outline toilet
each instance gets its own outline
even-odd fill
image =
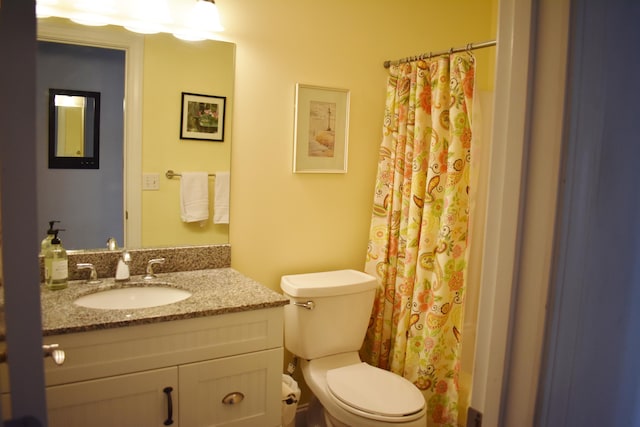
[[[284,309],[284,335],[285,347],[299,359],[305,381],[319,403],[322,418],[327,426],[378,427],[386,426],[409,427],[424,427],[426,423],[426,407],[423,395],[410,381],[393,373],[367,364],[361,361],[358,353],[365,335],[371,311],[377,283],[374,277],[355,269],[282,276],[281,289],[291,302]]]

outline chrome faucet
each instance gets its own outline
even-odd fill
[[[102,282],[97,277],[97,272],[94,265],[91,263],[78,263],[76,266],[78,270],[85,269],[89,269],[90,271],[89,279],[86,280],[85,283],[90,284],[97,284]]]
[[[151,280],[155,278],[156,276],[153,270],[153,266],[156,264],[162,264],[165,262],[165,258],[155,258],[157,259],[152,259],[148,261],[146,269],[146,274],[144,277],[145,280]]]
[[[107,241],[106,246],[109,250],[116,250],[118,247],[116,239],[114,237],[110,237]]]

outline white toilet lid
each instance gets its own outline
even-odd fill
[[[336,399],[354,409],[361,415],[367,416],[376,419],[401,418],[406,421],[421,416],[425,403],[422,393],[408,380],[392,373],[372,366],[363,362],[327,371],[326,377],[329,390]]]

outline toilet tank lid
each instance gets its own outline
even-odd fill
[[[281,288],[287,295],[295,297],[314,297],[331,296],[351,294],[373,289],[377,286],[376,278],[366,273],[355,270],[339,270],[332,271],[282,276],[281,282]]]

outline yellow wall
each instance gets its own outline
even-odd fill
[[[160,173],[160,191],[142,191],[142,246],[170,246],[186,244],[205,244],[228,243],[229,226],[213,224],[210,219],[203,228],[197,223],[185,223],[180,220],[179,197],[180,179],[167,180],[164,175],[168,168],[177,172],[188,171],[228,171],[230,166],[231,141],[233,136],[231,124],[233,120],[232,113],[233,105],[235,48],[233,44],[207,41],[194,43],[181,41],[170,35],[160,34],[145,37],[144,49],[143,106],[143,140],[142,167],[143,173]],[[180,139],[181,92],[221,96],[227,96],[224,142],[218,142]],[[213,178],[210,187],[210,206],[213,195]]]
[[[261,1],[234,0],[218,2],[227,39],[236,42],[236,79],[233,129],[230,238],[233,267],[273,289],[278,290],[280,277],[286,274],[344,268],[363,269],[383,116],[386,76],[383,61],[495,38],[495,0],[414,1],[382,0],[329,0],[318,2],[302,0]],[[347,174],[292,174],[294,89],[297,82],[316,85],[351,89],[351,101]],[[478,88],[486,90],[493,88],[494,47],[477,51],[479,57]]]
[[[217,1],[226,31],[223,37],[236,43],[236,79],[233,129],[230,240],[232,251],[232,267],[278,292],[281,275],[344,268],[362,269],[364,265],[385,99],[386,71],[381,64],[385,61],[496,38],[497,0],[375,0],[328,0],[320,2],[305,0],[258,1],[243,0]],[[350,89],[351,97],[347,174],[292,174],[295,83]],[[493,90],[495,66],[495,47],[475,51],[478,60],[477,89],[486,93]],[[303,402],[310,396],[298,371],[295,376],[303,388]],[[463,370],[469,379],[473,360],[467,356]],[[468,391],[462,390],[461,399],[468,400]],[[473,353],[473,341],[464,350]]]

